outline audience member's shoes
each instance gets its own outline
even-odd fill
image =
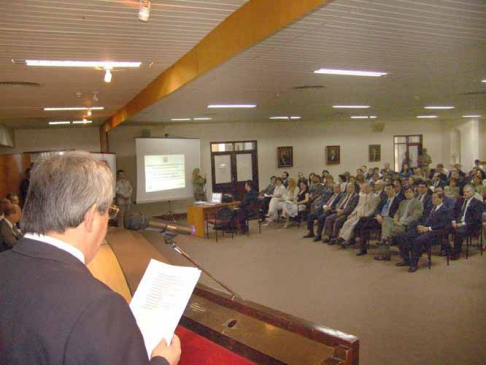
[[[322,237],[320,236],[315,236],[313,240],[313,242],[318,242],[322,240]]]
[[[309,232],[307,234],[302,237],[305,238],[314,238],[315,236],[313,233]]]
[[[336,238],[334,243],[340,245],[341,245],[346,242],[343,238],[339,237],[340,238]]]
[[[324,238],[323,241],[323,243],[330,243],[331,239],[329,238]]]
[[[391,260],[391,256],[392,255],[388,254],[384,256],[385,261],[390,261]]]
[[[411,265],[408,270],[409,273],[412,273],[417,271],[418,269],[419,268],[415,265]]]
[[[361,250],[355,255],[358,256],[362,256],[367,254],[367,251],[365,250]]]
[[[450,259],[454,261],[459,260],[460,258],[460,254],[455,254],[451,256]]]
[[[386,257],[382,255],[378,256],[376,256],[375,255],[374,260],[381,261],[385,261],[386,259]]]
[[[408,261],[401,261],[397,263],[396,262],[396,266],[402,267],[405,266],[410,266],[410,262]]]

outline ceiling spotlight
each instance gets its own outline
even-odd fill
[[[146,22],[148,22],[150,16],[150,12],[151,6],[150,0],[140,0],[139,19],[140,20]]]
[[[110,83],[112,80],[112,74],[110,70],[110,69],[107,68],[106,71],[104,78],[104,80],[106,83]]]

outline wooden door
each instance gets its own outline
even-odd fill
[[[212,188],[213,192],[219,192],[231,194],[238,200],[242,199],[245,192],[244,188],[246,180],[252,181],[257,189],[259,188],[258,168],[257,145],[257,141],[243,141],[241,142],[217,142],[211,143],[212,181]]]

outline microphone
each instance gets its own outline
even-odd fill
[[[155,230],[161,232],[169,231],[174,232],[178,234],[191,235],[195,235],[195,227],[191,225],[185,225],[179,224],[172,222],[159,219],[152,218],[138,213],[130,213],[125,217],[124,224],[127,229],[136,231],[141,230]]]

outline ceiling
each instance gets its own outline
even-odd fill
[[[150,22],[145,23],[138,20],[139,0],[22,0],[22,1],[0,1],[0,11],[2,18],[0,25],[0,82],[27,82],[41,84],[37,87],[17,86],[0,86],[0,122],[12,128],[48,128],[48,120],[66,120],[82,119],[85,112],[45,112],[42,107],[81,106],[104,106],[104,111],[93,111],[93,125],[99,125],[127,103],[150,82],[192,48],[214,28],[247,1],[245,0],[166,0],[152,1]],[[142,61],[140,69],[125,69],[113,73],[113,81],[108,84],[103,81],[104,71],[91,69],[28,67],[24,64],[25,59],[78,60]],[[98,92],[98,103],[93,98],[93,92]]]
[[[482,0],[335,0],[209,72],[129,119],[128,124],[169,122],[174,118],[212,117],[213,121],[269,121],[269,116],[298,115],[304,120],[349,120],[351,115],[376,115],[380,121],[412,121],[419,114],[430,114],[422,108],[427,105],[453,105],[456,109],[436,112],[442,120],[455,120],[465,114],[486,114],[486,72],[486,2]],[[12,128],[47,127],[47,119],[80,118],[83,114],[49,113],[42,111],[43,106],[102,105],[105,111],[93,113],[95,124],[100,124],[127,103],[151,81],[193,47],[210,31],[245,2],[241,0],[153,1],[150,22],[138,22],[138,1],[46,1],[27,0],[22,2],[0,3],[4,21],[0,26],[0,81],[40,82],[40,87],[0,87],[0,121]],[[12,59],[21,60],[30,58],[135,61],[143,61],[141,69],[129,69],[114,73],[112,84],[103,83],[103,71],[34,68],[12,63]],[[383,71],[389,74],[381,78],[317,75],[311,71],[322,67],[344,69]],[[234,110],[208,109],[207,105],[217,103],[256,103],[256,109]],[[359,104],[372,105],[368,111],[360,112],[331,108],[336,104]],[[99,91],[99,102],[93,102],[92,91]]]

